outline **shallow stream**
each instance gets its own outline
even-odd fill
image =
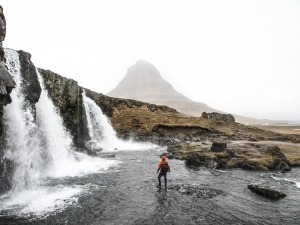
[[[99,167],[99,171],[91,170],[87,173],[78,174],[73,176],[62,176],[48,180],[36,190],[30,190],[11,196],[0,196],[0,224],[34,224],[38,225],[45,224],[102,224],[106,225],[121,224],[148,224],[229,224],[300,224],[300,169],[295,168],[289,173],[274,173],[252,172],[240,170],[230,170],[224,171],[202,168],[197,171],[188,169],[182,160],[169,160],[171,167],[171,172],[168,176],[168,190],[157,188],[157,177],[156,168],[159,161],[159,156],[163,151],[158,149],[139,151],[123,151],[108,153],[102,156],[110,157],[114,154],[114,158],[106,158],[102,163],[107,163],[108,167]],[[262,198],[249,191],[246,186],[251,183],[270,186],[287,194],[285,198],[278,201],[274,201]]]

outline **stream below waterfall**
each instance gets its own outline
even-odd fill
[[[156,169],[162,149],[157,148],[152,150],[134,151],[121,151],[109,153],[103,153],[102,157],[113,157],[100,159],[112,162],[109,168],[75,176],[67,176],[50,179],[37,190],[29,190],[21,195],[17,195],[13,197],[2,196],[0,200],[0,224],[34,224],[38,225],[45,224],[103,224],[107,225],[120,224],[148,224],[238,224],[299,224],[300,218],[300,168],[294,168],[291,172],[283,174],[279,173],[254,172],[239,170],[230,170],[222,171],[203,168],[197,171],[188,169],[182,160],[169,160],[171,167],[171,172],[168,176],[168,190],[156,188],[157,182],[157,176]],[[249,191],[246,186],[251,183],[270,186],[287,194],[288,196],[278,201],[269,200],[258,196]],[[191,188],[197,192],[193,193],[188,192]],[[89,160],[96,160],[101,158],[96,157]]]

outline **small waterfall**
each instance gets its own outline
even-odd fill
[[[93,100],[86,96],[85,91],[83,94],[83,100],[87,118],[89,131],[89,135],[91,140],[86,143],[87,147],[95,151],[103,150],[103,151],[126,150],[146,150],[156,148],[157,146],[153,144],[149,143],[141,143],[135,142],[131,140],[125,141],[117,138],[116,133],[107,117],[104,115],[101,109]]]
[[[86,113],[87,117],[88,127],[89,133],[91,140],[87,143],[87,147],[93,150],[114,150],[114,146],[118,141],[117,136],[116,138],[116,133],[110,123],[110,122],[107,118],[103,113],[100,107],[91,99],[86,96],[85,91],[83,94],[83,100]]]
[[[43,167],[42,158],[42,152],[39,133],[30,104],[25,101],[24,95],[22,89],[22,79],[20,69],[19,55],[15,50],[6,49],[5,53],[8,69],[10,73],[13,77],[16,83],[16,86],[11,93],[12,103],[4,107],[4,121],[6,129],[6,148],[5,157],[14,162],[14,166],[15,168],[12,180],[12,191],[14,192],[38,185],[40,180],[40,172]]]
[[[72,146],[72,137],[63,125],[63,121],[58,112],[52,101],[48,96],[48,92],[45,88],[41,76],[37,70],[39,83],[40,83],[42,90],[39,101],[36,105],[37,123],[40,129],[40,132],[43,136],[44,143],[44,148],[46,148],[48,159],[48,167],[47,169],[53,173],[62,169],[65,164],[69,162],[75,161]]]

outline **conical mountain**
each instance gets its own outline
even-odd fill
[[[181,94],[174,89],[171,84],[166,81],[160,74],[158,70],[150,63],[142,60],[139,60],[137,63],[129,68],[125,76],[117,86],[112,91],[107,94],[112,97],[119,97],[124,98],[133,99],[146,102],[155,103],[159,100],[162,101],[184,101],[191,102],[191,100]]]
[[[194,116],[200,116],[203,111],[208,112],[219,112],[203,103],[198,102],[194,102],[180,93],[175,90],[170,83],[165,80],[160,74],[158,70],[150,63],[142,60],[138,60],[133,66],[131,66],[128,70],[125,76],[117,86],[110,92],[106,95],[113,97],[132,99],[142,101],[159,105],[165,105],[175,109],[179,112],[189,115]]]

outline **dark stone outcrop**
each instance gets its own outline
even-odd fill
[[[194,153],[187,157],[187,158],[185,162],[187,166],[192,168],[195,169],[200,166],[204,166],[210,168],[215,168],[217,165],[216,160],[206,155],[198,153]]]
[[[212,144],[211,151],[216,152],[220,152],[224,151],[227,147],[227,144],[225,143],[217,142],[213,142]]]
[[[211,113],[209,113],[203,112],[202,115],[203,118],[210,119],[216,121],[221,121],[226,123],[231,124],[235,123],[235,118],[230,114],[223,114],[215,112]]]
[[[49,96],[53,101],[54,104],[59,110],[66,128],[70,131],[73,136],[74,144],[78,147],[82,148],[85,144],[85,141],[89,140],[89,136],[88,132],[86,115],[83,103],[83,96],[82,98],[83,89],[78,85],[77,81],[63,77],[49,70],[38,69],[40,73],[43,78],[45,87],[48,91]]]
[[[0,60],[1,62],[5,61],[4,56],[4,50],[2,44],[3,40],[4,41],[6,34],[6,20],[4,15],[2,6],[0,4]]]
[[[22,90],[25,95],[26,100],[31,104],[35,104],[39,99],[41,92],[41,87],[39,83],[36,68],[34,65],[31,61],[31,54],[21,50],[19,52],[18,50],[20,64],[21,68],[20,71],[23,79],[22,86]]]
[[[3,132],[4,134],[3,127],[3,107],[8,104],[12,101],[10,96],[11,90],[15,87],[15,83],[12,77],[9,73],[4,63],[5,63],[4,51],[2,43],[4,41],[6,34],[6,22],[2,6],[0,6],[0,193],[7,191],[10,187],[8,179],[10,171],[11,171],[10,167],[11,163],[7,160],[3,159],[4,153],[4,147]]]
[[[264,187],[260,187],[257,185],[248,185],[248,189],[260,196],[270,199],[275,200],[277,200],[286,196],[287,195],[283,193],[270,188]]]
[[[0,62],[0,106],[3,106],[7,104],[11,103],[11,98],[9,94],[10,94],[12,90],[15,86],[15,83],[12,77],[7,70],[7,69],[4,63],[2,62]]]
[[[273,159],[273,163],[269,166],[269,169],[274,170],[281,170],[282,172],[286,172],[291,170],[290,166],[288,165],[288,161],[286,157],[283,152],[282,152],[278,146],[270,146],[272,147],[268,147],[266,151],[266,154],[270,155]]]

